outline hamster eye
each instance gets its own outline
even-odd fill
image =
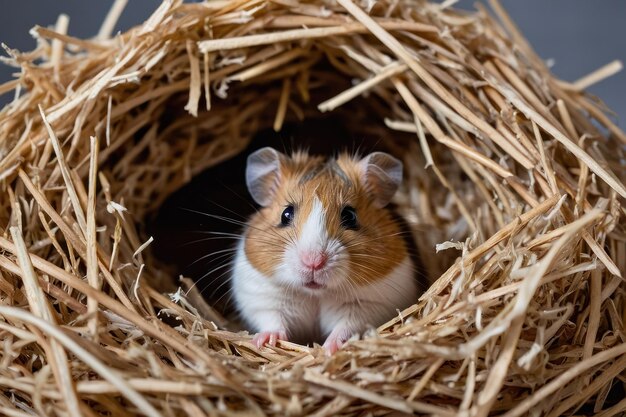
[[[281,225],[283,226],[287,226],[291,224],[293,220],[294,212],[294,206],[290,205],[286,207],[282,213],[281,218]]]
[[[352,206],[347,206],[342,209],[341,215],[341,224],[344,228],[354,230],[358,229],[357,216],[356,211]]]

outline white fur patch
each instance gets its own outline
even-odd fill
[[[303,252],[316,252],[325,249],[324,246],[328,240],[328,234],[326,228],[326,218],[323,206],[320,200],[315,196],[313,203],[312,209],[302,228],[300,236],[297,243],[298,249]]]

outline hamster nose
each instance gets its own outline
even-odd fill
[[[304,252],[300,254],[300,258],[302,263],[305,267],[310,269],[314,271],[323,268],[327,262],[328,258],[327,254],[323,252]]]

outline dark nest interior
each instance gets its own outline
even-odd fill
[[[585,93],[585,88],[611,74],[617,65],[607,66],[573,83],[554,78],[495,0],[471,13],[456,10],[450,5],[417,0],[352,1],[232,0],[191,3],[165,0],[147,21],[123,34],[110,35],[125,1],[116,1],[97,38],[80,40],[67,34],[67,20],[61,16],[55,28],[34,27],[38,47],[30,52],[7,51],[6,63],[16,67],[16,78],[0,86],[0,93],[16,97],[0,114],[0,415],[106,416],[251,415],[377,416],[415,414],[485,416],[617,414],[625,411],[626,313],[622,273],[626,268],[624,135],[601,102]],[[179,230],[176,214],[154,234],[155,218],[168,197],[201,176],[237,188],[241,172],[227,166],[264,142],[303,146],[305,134],[288,133],[293,125],[331,121],[325,133],[310,132],[309,143],[383,149],[404,160],[405,181],[392,202],[413,230],[433,285],[413,305],[328,358],[321,347],[284,342],[258,350],[247,333],[229,325],[188,277],[178,277],[160,243]],[[222,204],[209,189],[196,200]]]

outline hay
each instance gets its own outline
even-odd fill
[[[381,0],[377,2],[229,0],[192,4],[166,0],[144,24],[112,38],[108,37],[125,1],[118,1],[95,39],[80,40],[66,34],[67,18],[60,18],[56,29],[36,27],[37,49],[27,54],[9,50],[8,64],[21,68],[19,78],[0,86],[0,93],[15,92],[16,99],[0,112],[0,314],[1,318],[0,415],[223,415],[247,410],[247,415],[374,415],[424,413],[450,415],[599,413],[610,416],[626,410],[623,381],[626,359],[624,288],[621,273],[626,267],[623,197],[625,136],[604,113],[604,109],[581,90],[618,69],[618,63],[571,84],[555,79],[533,52],[495,0],[492,4],[501,24],[484,12],[464,13],[445,6],[419,1]],[[231,333],[211,323],[220,317],[194,293],[178,292],[151,254],[141,221],[195,174],[242,151],[257,130],[318,113],[317,109],[342,113],[350,127],[382,134],[388,147],[404,157],[409,176],[396,202],[410,221],[433,232],[419,234],[421,247],[437,247],[443,252],[427,259],[431,272],[450,259],[454,261],[415,305],[329,359],[319,349],[281,342],[277,348],[257,350],[246,333]]]

